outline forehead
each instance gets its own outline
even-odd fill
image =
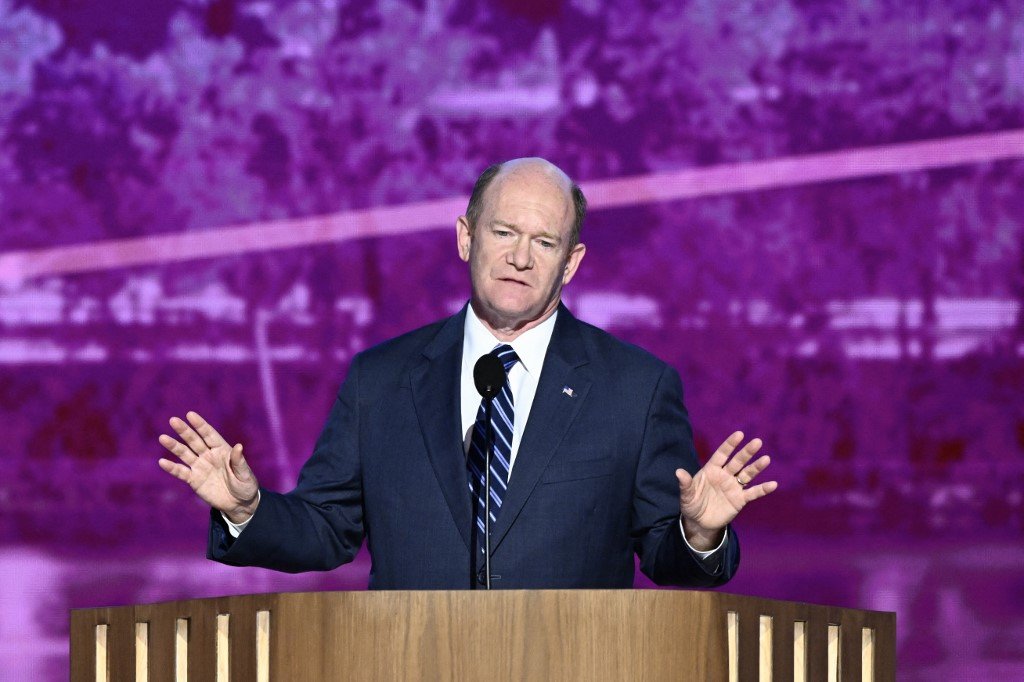
[[[517,168],[498,175],[485,193],[482,217],[486,222],[499,221],[520,227],[555,231],[562,236],[566,236],[572,227],[574,212],[569,185],[556,175],[541,168]]]

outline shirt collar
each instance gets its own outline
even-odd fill
[[[548,346],[553,333],[556,319],[558,314],[557,310],[540,324],[524,332],[511,342],[500,341],[484,325],[477,316],[470,303],[467,307],[464,332],[463,364],[476,362],[479,357],[491,351],[496,346],[502,343],[510,344],[517,354],[524,369],[529,373],[537,372],[541,370]]]

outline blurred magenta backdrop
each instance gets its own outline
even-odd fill
[[[737,427],[765,440],[781,490],[740,516],[743,565],[728,590],[745,594],[898,612],[901,679],[1024,678],[1024,308],[1024,11],[1017,0],[652,2],[465,0],[113,1],[0,0],[0,603],[0,670],[12,680],[66,678],[68,609],[234,593],[365,588],[368,557],[331,573],[293,576],[219,566],[203,559],[207,509],[155,466],[167,418],[195,408],[245,448],[264,484],[290,489],[354,352],[457,310],[468,296],[468,276],[455,251],[454,222],[476,175],[491,162],[528,154],[548,157],[581,182],[595,205],[582,234],[589,252],[565,299],[575,314],[651,351],[680,369],[702,456]]]

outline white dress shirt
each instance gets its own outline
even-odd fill
[[[509,476],[511,478],[522,437],[533,403],[543,365],[557,316],[557,311],[537,326],[524,332],[511,342],[500,341],[481,323],[470,304],[467,308],[464,331],[461,377],[461,425],[464,438],[464,450],[468,453],[472,434],[482,399],[476,388],[473,375],[474,366],[481,356],[491,352],[496,346],[505,343],[511,346],[519,357],[519,361],[509,369],[508,376],[514,411],[514,430],[511,446]]]
[[[464,448],[467,453],[482,398],[474,385],[473,370],[476,362],[483,355],[489,353],[498,345],[507,342],[515,351],[520,360],[507,373],[513,399],[514,419],[513,439],[511,445],[509,478],[511,482],[520,443],[530,414],[541,372],[558,314],[557,310],[540,324],[524,332],[509,342],[500,341],[484,325],[477,316],[472,306],[468,304],[465,318],[461,374],[461,425],[464,436]],[[718,547],[709,551],[695,550],[686,539],[680,518],[679,527],[686,545],[698,557],[704,561],[724,547],[727,540],[728,531],[724,532],[722,541]],[[233,523],[224,516],[232,537],[238,537],[251,518],[239,524]]]

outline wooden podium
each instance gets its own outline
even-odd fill
[[[440,680],[831,680],[895,680],[895,614],[783,602],[715,592],[652,590],[352,592],[262,594],[121,607],[76,610],[71,613],[71,681],[140,680],[191,681]]]

